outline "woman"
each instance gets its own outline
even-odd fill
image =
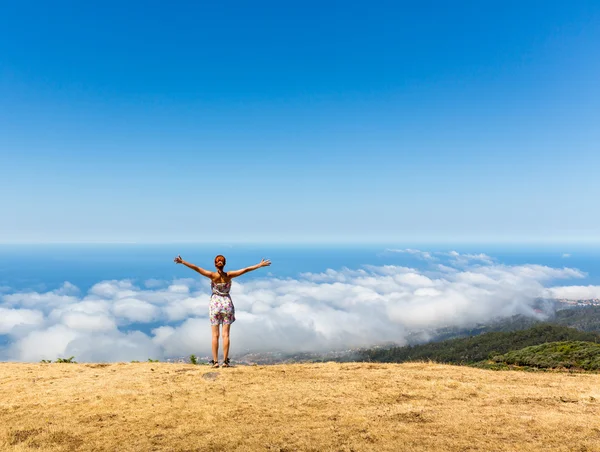
[[[212,351],[213,359],[210,363],[214,368],[218,367],[219,328],[222,323],[223,350],[224,358],[223,367],[230,367],[230,361],[228,356],[230,343],[229,338],[230,326],[235,320],[235,309],[229,293],[231,286],[231,280],[243,274],[271,264],[269,260],[262,259],[259,264],[239,270],[228,272],[224,271],[226,260],[224,256],[218,254],[215,259],[216,272],[208,271],[185,261],[179,256],[174,259],[174,263],[182,264],[211,279],[211,289],[212,293],[209,308],[209,315],[212,331]]]

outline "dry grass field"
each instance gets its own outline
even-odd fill
[[[238,367],[212,370],[206,366],[158,363],[72,364],[40,364],[0,363],[0,450],[97,451],[207,451],[215,450],[318,451],[530,451],[535,450],[600,451],[600,374],[498,372],[429,363],[390,364],[336,363]]]

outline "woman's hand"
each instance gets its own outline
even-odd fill
[[[202,275],[212,279],[213,277],[213,272],[208,271],[188,262],[184,261],[179,254],[173,261],[177,264],[182,264],[187,267],[201,274]]]
[[[259,267],[264,267],[269,266],[271,265],[271,261],[267,259],[268,260],[262,259],[259,265]]]

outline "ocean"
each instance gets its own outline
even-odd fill
[[[382,245],[354,245],[350,246],[334,245],[209,245],[187,244],[143,245],[116,244],[100,245],[53,244],[49,245],[0,245],[0,286],[5,287],[4,291],[52,291],[67,281],[84,291],[100,281],[127,279],[140,282],[151,279],[170,280],[179,278],[200,277],[187,268],[173,264],[173,258],[180,254],[186,260],[206,269],[213,270],[213,259],[218,253],[227,256],[227,269],[231,270],[256,264],[264,257],[272,260],[272,267],[243,275],[244,279],[264,278],[267,273],[276,278],[295,277],[303,273],[320,273],[328,269],[337,270],[344,268],[358,269],[366,265],[395,265],[413,267],[419,269],[425,268],[428,262],[413,254],[393,252],[388,250],[415,249],[432,252],[446,252],[455,251],[466,254],[486,254],[499,264],[510,265],[536,264],[556,268],[571,267],[587,273],[584,284],[600,284],[600,246],[554,245],[550,247],[510,245]]]

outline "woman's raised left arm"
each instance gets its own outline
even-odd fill
[[[232,271],[227,272],[227,274],[230,278],[234,278],[241,275],[246,273],[263,267],[270,266],[271,264],[270,260],[268,260],[262,259],[260,263],[250,267],[247,267],[243,269]]]

